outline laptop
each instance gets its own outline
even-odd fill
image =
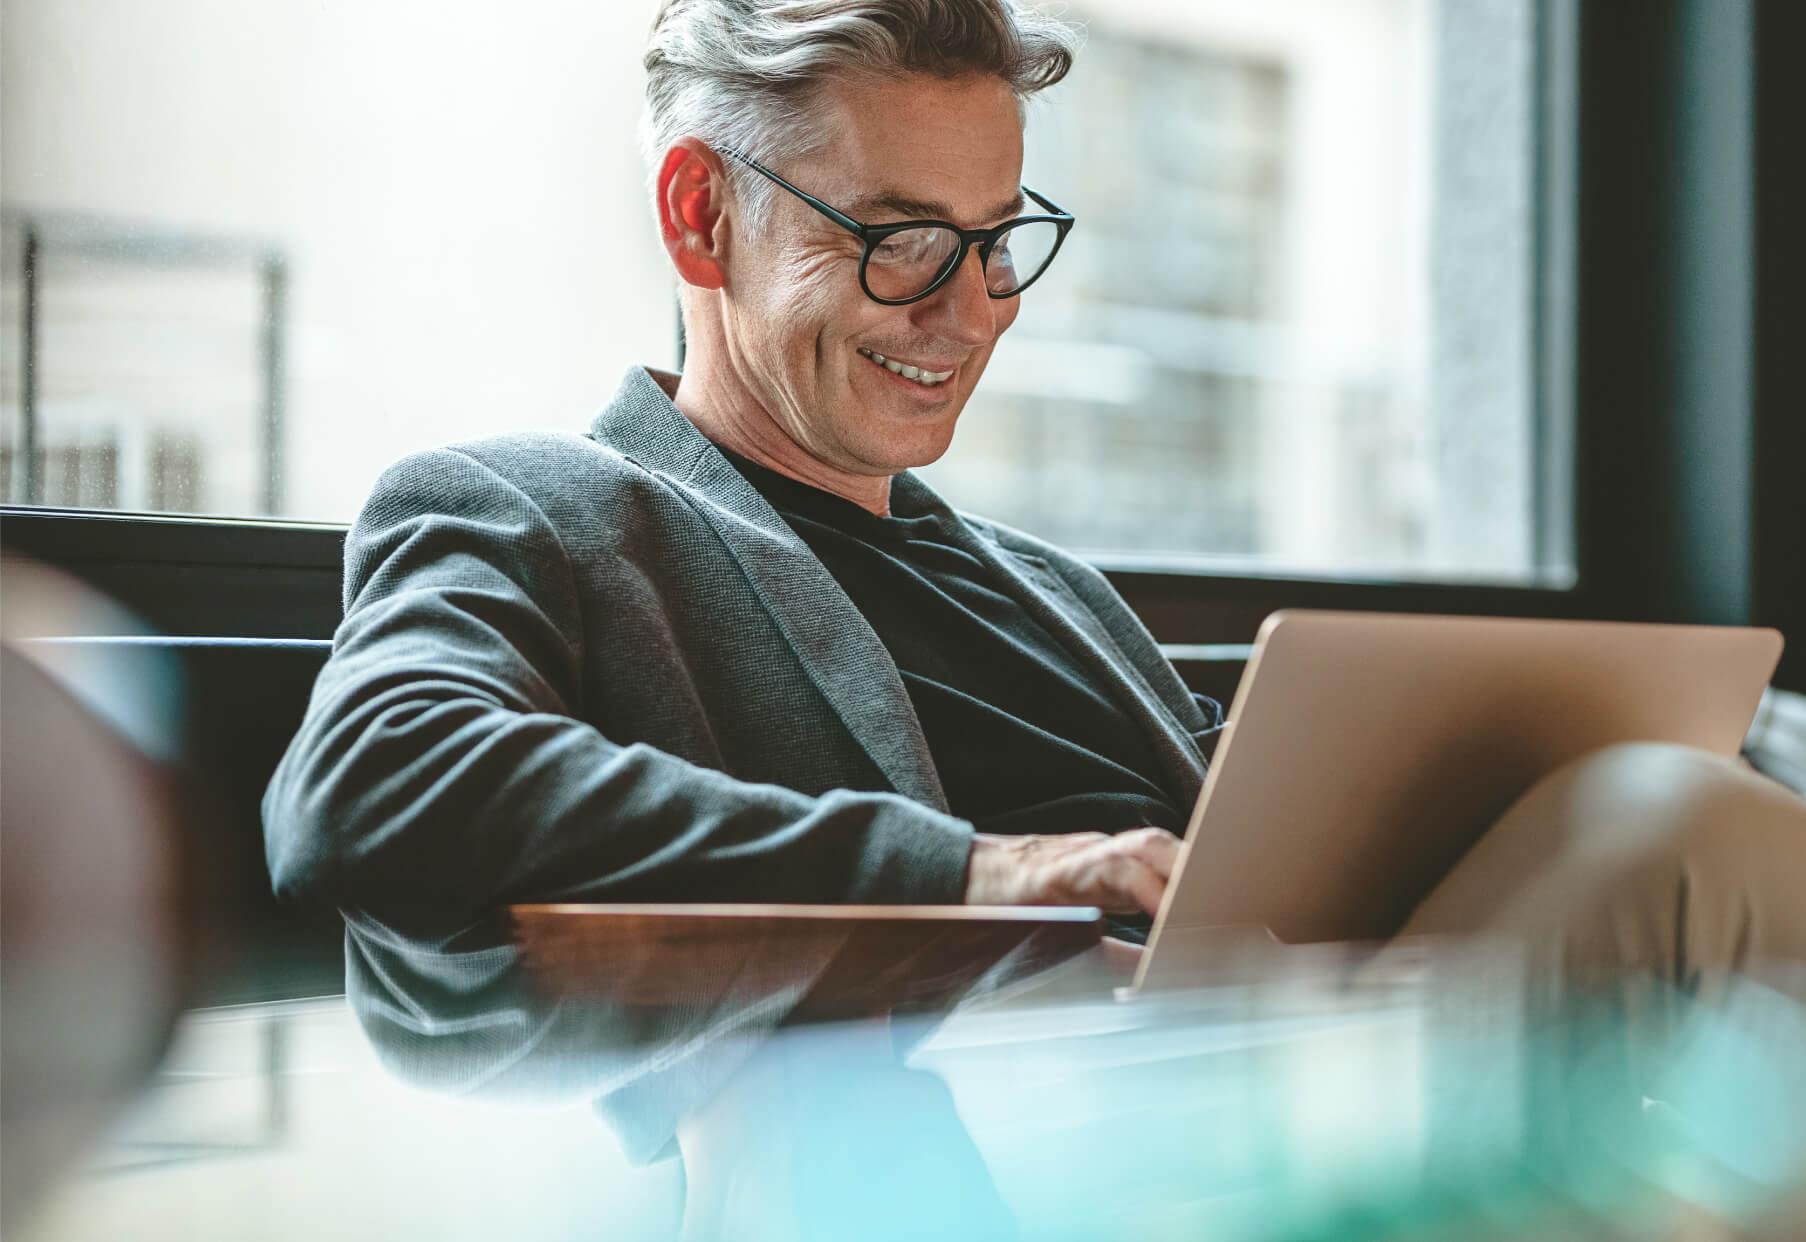
[[[1286,944],[1385,940],[1402,927],[1421,899],[1512,802],[1546,773],[1597,748],[1625,741],[1669,742],[1735,756],[1780,658],[1782,637],[1768,629],[1282,610],[1264,623],[1237,691],[1133,984],[1123,994],[1196,985],[1200,960],[1235,929],[1262,930]]]

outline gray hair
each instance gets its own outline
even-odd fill
[[[1074,28],[1017,0],[665,0],[654,22],[644,64],[647,71],[646,106],[639,134],[651,177],[656,179],[660,158],[676,139],[693,135],[717,150],[729,146],[771,164],[807,155],[822,139],[812,113],[823,85],[860,73],[888,77],[918,72],[947,79],[972,73],[996,76],[1009,84],[1020,102],[1061,80],[1070,69],[1079,39]],[[747,219],[757,228],[776,188],[736,163],[728,164],[728,177]]]

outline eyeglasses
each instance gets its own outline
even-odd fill
[[[1018,217],[990,229],[966,230],[943,220],[914,220],[874,226],[863,224],[799,188],[743,153],[723,146],[722,151],[777,184],[844,229],[859,237],[865,245],[858,270],[862,288],[869,298],[884,305],[905,305],[924,299],[948,281],[961,266],[970,247],[977,246],[988,295],[996,300],[1016,296],[1032,284],[1050,265],[1076,218],[1025,185],[1022,192],[1050,214]]]

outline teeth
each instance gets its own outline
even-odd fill
[[[889,370],[924,386],[933,386],[945,381],[953,374],[952,370],[944,372],[933,372],[907,364],[898,363],[870,349],[860,348],[858,352]]]

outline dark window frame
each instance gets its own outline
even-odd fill
[[[1520,586],[1231,572],[1135,559],[1098,558],[1100,566],[1161,642],[1217,652],[1250,641],[1264,616],[1281,607],[1773,624],[1806,639],[1806,475],[1806,423],[1785,329],[1791,295],[1772,258],[1800,248],[1787,223],[1800,217],[1798,197],[1785,184],[1787,117],[1801,114],[1799,76],[1780,63],[1783,48],[1797,45],[1801,14],[1785,0],[1655,0],[1632,7],[1542,0],[1538,65],[1539,151],[1536,546],[1542,560],[1574,564],[1573,580]],[[328,637],[337,623],[343,526],[5,507],[0,513],[6,555],[24,554],[64,566],[109,591],[161,629],[186,635]],[[1778,683],[1800,686],[1806,665],[1796,651],[1784,662]],[[1715,311],[1743,295],[1749,313],[1722,317]]]

